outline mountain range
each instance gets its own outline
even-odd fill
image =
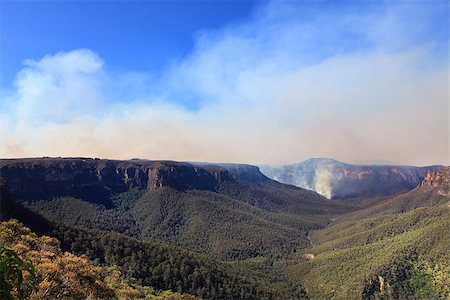
[[[312,158],[299,163],[286,165],[272,166],[264,165],[260,166],[261,171],[268,177],[283,183],[294,185],[303,188],[314,191],[328,198],[346,198],[384,196],[402,193],[411,190],[421,183],[428,171],[435,171],[444,168],[440,165],[422,167],[395,165],[354,165],[345,163],[329,158]]]
[[[0,220],[16,219],[39,235],[48,235],[60,241],[62,250],[83,256],[103,268],[119,268],[122,279],[131,284],[190,294],[205,299],[386,299],[397,298],[441,299],[449,296],[448,212],[450,168],[434,166],[424,171],[420,168],[383,167],[359,176],[348,176],[359,181],[358,190],[345,199],[337,196],[330,200],[318,193],[268,178],[255,166],[239,164],[214,164],[140,160],[135,159],[126,161],[80,158],[0,159]],[[415,187],[399,189],[400,183],[388,185],[390,176],[396,176],[401,169],[402,184],[418,182]],[[363,168],[357,165],[353,170],[344,163],[339,170],[357,173]],[[387,183],[387,193],[379,193],[382,183]],[[0,243],[7,243],[11,238],[0,235]],[[5,223],[7,228],[19,226]]]

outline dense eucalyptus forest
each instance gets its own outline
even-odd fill
[[[0,246],[6,251],[1,254],[1,263],[11,260],[12,250],[23,263],[15,265],[23,275],[22,288],[15,285],[12,277],[1,279],[3,297],[41,299],[315,299],[445,299],[449,294],[448,186],[449,168],[433,172],[417,188],[402,194],[391,196],[330,200],[313,192],[271,180],[260,173],[258,168],[244,165],[194,165],[174,162],[124,161],[111,161],[80,159],[38,159],[1,162],[1,216]],[[94,175],[88,180],[78,178],[85,172]],[[26,266],[29,259],[34,269]]]

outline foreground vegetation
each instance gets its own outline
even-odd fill
[[[123,280],[117,267],[102,267],[93,265],[88,259],[61,251],[59,240],[46,236],[38,236],[15,220],[0,222],[0,265],[2,273],[0,291],[1,299],[89,299],[174,299],[189,299],[194,300],[198,298],[190,295],[175,293],[168,291],[156,291],[150,287],[131,284]],[[20,264],[16,266],[7,263],[6,259],[11,257]],[[13,271],[13,276],[5,277],[9,271]]]

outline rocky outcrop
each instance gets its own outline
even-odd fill
[[[425,167],[403,166],[371,165],[353,165],[340,162],[332,159],[322,158],[313,158],[305,161],[301,163],[276,167],[266,166],[259,167],[265,175],[280,182],[294,185],[315,191],[329,198],[342,198],[383,196],[406,192],[413,189],[419,185],[426,175],[428,171],[436,171],[443,168],[443,166],[431,166]]]
[[[255,183],[264,182],[270,179],[260,172],[259,167],[251,165],[243,164],[219,163],[220,164],[212,163],[193,163],[194,166],[200,167],[206,170],[213,175],[218,182],[234,181],[247,182]]]
[[[220,164],[223,168],[227,170],[229,174],[234,180],[238,181],[255,183],[264,182],[269,180],[265,175],[261,173],[259,168],[255,166],[251,165],[241,164]]]
[[[382,276],[378,275],[375,275],[370,279],[365,282],[362,294],[362,299],[376,299],[374,295],[383,295],[385,292],[385,280]]]
[[[181,190],[190,189],[209,190],[213,191],[219,183],[227,181],[252,180],[269,180],[261,173],[257,167],[245,165],[225,165],[197,164],[169,161],[130,160],[124,161],[83,158],[33,158],[29,159],[0,159],[0,177],[3,177],[12,193],[23,199],[46,199],[58,196],[68,195],[109,206],[111,205],[111,195],[123,192],[133,188],[144,189],[154,189],[166,186]]]
[[[450,167],[448,166],[438,171],[428,171],[424,179],[420,185],[420,188],[431,188],[436,190],[438,194],[446,196],[450,196]]]

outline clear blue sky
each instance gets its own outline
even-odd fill
[[[131,70],[158,72],[174,59],[180,59],[192,49],[195,34],[199,31],[214,29],[246,18],[255,4],[254,1],[138,1],[67,1],[1,1],[0,2],[0,52],[1,83],[8,85],[12,80],[16,72],[20,70],[25,59],[38,59],[47,54],[87,47],[97,53],[111,65]]]

